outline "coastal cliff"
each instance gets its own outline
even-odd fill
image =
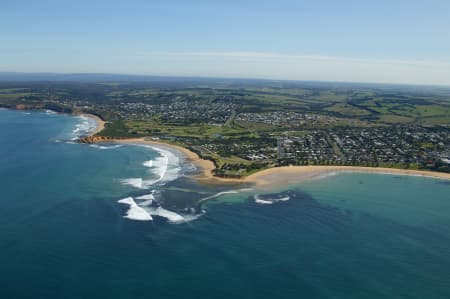
[[[112,142],[123,139],[128,139],[126,138],[115,137],[103,136],[99,136],[93,135],[95,136],[89,136],[79,139],[78,141],[81,143],[91,144],[101,142]]]

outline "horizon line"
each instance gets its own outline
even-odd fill
[[[379,81],[361,81],[339,80],[324,80],[304,79],[306,80],[294,79],[274,78],[243,76],[245,77],[225,76],[201,76],[168,74],[164,75],[160,74],[128,73],[114,72],[51,72],[45,71],[39,72],[17,71],[0,71],[0,76],[10,74],[19,75],[33,75],[37,76],[42,75],[67,76],[73,75],[84,76],[94,75],[120,76],[166,78],[181,79],[194,79],[217,80],[254,80],[259,81],[286,82],[309,83],[349,84],[386,85],[396,86],[425,87],[437,87],[450,88],[450,84],[413,83],[403,83]],[[52,80],[45,79],[43,80],[31,79],[27,82],[55,82]],[[0,82],[20,82],[22,81],[13,79],[5,81],[0,77]],[[77,82],[77,80],[68,80],[62,82]],[[117,82],[127,82],[122,80],[117,80]]]

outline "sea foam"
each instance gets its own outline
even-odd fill
[[[160,156],[154,159],[143,162],[143,166],[147,167],[157,177],[154,179],[146,180],[142,178],[135,178],[123,179],[119,181],[123,184],[128,185],[141,189],[147,189],[156,184],[163,184],[174,180],[180,176],[181,169],[179,165],[179,157],[170,151],[161,148],[150,146],[144,146],[152,149],[157,152]]]
[[[161,185],[174,180],[179,177],[181,172],[180,159],[176,154],[169,150],[163,148],[145,145],[144,147],[150,148],[158,153],[159,157],[144,162],[141,164],[149,169],[149,170],[156,178],[152,179],[136,178],[131,178],[119,180],[122,184],[129,185],[141,189],[149,189],[154,185],[158,184]],[[129,197],[120,201],[122,203],[129,204],[130,208],[126,217],[130,219],[141,220],[147,220],[146,213],[149,217],[156,216],[167,219],[171,223],[183,223],[197,219],[202,214],[190,214],[182,215],[166,209],[160,206],[156,207],[152,205],[155,199],[154,194],[154,190],[149,194],[139,196],[134,199]],[[140,217],[145,219],[134,219]],[[143,213],[144,210],[146,214]]]
[[[130,178],[128,179],[124,179],[120,180],[121,183],[125,185],[128,185],[136,188],[143,189],[145,188],[143,183],[143,179],[141,178]]]
[[[186,219],[182,216],[181,215],[163,208],[161,207],[155,207],[157,208],[149,207],[151,208],[146,208],[146,209],[150,215],[155,216],[159,216],[165,218],[170,222],[175,223],[179,223],[186,222]]]
[[[254,198],[255,202],[255,203],[262,204],[273,204],[273,203],[272,201],[264,200],[258,198]]]
[[[153,201],[155,198],[152,190],[152,193],[145,195],[137,197],[136,196],[136,200],[141,200],[143,201],[139,202],[139,205],[143,207],[151,205],[153,202]]]
[[[139,205],[132,197],[128,197],[117,201],[120,203],[128,205],[129,207],[124,217],[132,220],[143,221],[149,221],[153,220],[153,216],[158,216],[167,219],[171,223],[178,224],[188,222],[196,219],[202,215],[200,214],[194,215],[192,214],[182,215],[166,209],[162,207],[152,207],[148,206],[146,201],[142,202]],[[151,205],[151,200],[147,200]]]
[[[104,150],[109,149],[113,149],[118,148],[124,146],[122,145],[113,145],[107,146],[95,144],[90,144],[89,146],[93,148],[101,149]]]
[[[261,195],[254,195],[254,199],[255,203],[265,205],[272,204],[280,202],[284,202],[290,200],[290,196],[277,197],[273,198],[263,199],[259,196]]]
[[[143,166],[151,168],[152,166],[153,168],[153,160],[150,160],[145,162],[144,161]]]
[[[210,196],[203,198],[200,201],[199,199],[200,204],[202,202],[208,201],[208,200],[220,197],[224,195],[231,194],[237,194],[242,192],[254,190],[250,188],[243,188],[241,189],[231,190],[219,192]]]
[[[149,221],[153,220],[153,219],[149,213],[144,209],[136,204],[132,197],[128,197],[117,201],[120,203],[124,204],[129,205],[129,208],[125,217],[126,218],[134,220],[143,221]]]
[[[76,140],[83,136],[89,135],[89,134],[93,132],[97,129],[97,125],[95,121],[92,118],[85,116],[82,115],[77,117],[79,119],[79,123],[76,124],[75,127],[72,132],[72,136],[71,140]]]
[[[136,198],[136,199],[145,200],[153,200],[154,198],[154,197],[153,193],[145,195],[137,197]]]
[[[175,179],[179,176],[181,169],[179,166],[180,161],[178,156],[172,152],[168,150],[156,147],[150,147],[159,153],[161,157],[156,158],[152,163],[152,166],[156,168],[159,176],[159,180],[164,182],[171,181]]]
[[[161,207],[149,207],[151,208],[146,208],[150,215],[154,216],[158,216],[167,219],[170,223],[177,224],[185,223],[196,220],[204,214],[203,210],[202,213],[198,214],[179,214]]]

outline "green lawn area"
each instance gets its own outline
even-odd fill
[[[127,136],[168,136],[179,137],[202,138],[211,139],[234,136],[240,136],[251,135],[251,132],[246,129],[241,129],[233,127],[229,127],[204,124],[177,124],[161,123],[157,121],[126,121],[107,128],[111,130],[105,130],[104,134],[110,133],[114,133],[114,135],[125,132]]]
[[[27,88],[0,88],[0,94],[12,94],[19,93],[23,92],[22,93],[27,90],[29,89]]]
[[[339,113],[348,117],[358,117],[372,115],[369,111],[357,108],[348,104],[344,103],[338,103],[334,105],[325,109],[326,110],[331,112],[335,112]]]
[[[12,100],[22,98],[27,96],[31,96],[36,94],[30,93],[18,92],[20,93],[0,93],[0,100],[4,99],[6,100],[10,99]]]
[[[414,118],[403,116],[396,115],[390,114],[385,114],[378,116],[379,121],[383,123],[394,124],[403,124],[410,123],[414,121]]]

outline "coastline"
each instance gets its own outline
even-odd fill
[[[177,145],[163,142],[159,141],[150,140],[145,138],[129,138],[127,139],[115,139],[101,140],[98,142],[109,142],[127,144],[140,144],[153,146],[158,147],[167,147],[175,150],[181,153],[186,157],[188,161],[194,164],[201,172],[193,176],[193,177],[199,181],[207,182],[212,183],[216,182],[227,183],[235,183],[239,182],[241,183],[245,181],[244,179],[223,178],[215,176],[212,173],[215,168],[214,162],[200,158],[196,153],[184,147]]]
[[[97,134],[103,130],[104,130],[106,122],[99,117],[95,115],[86,113],[82,113],[78,114],[73,114],[76,115],[87,117],[92,119],[95,120],[96,124],[96,130],[92,132],[91,132],[89,136],[91,137],[96,134]]]
[[[87,117],[93,119],[96,123],[96,129],[87,136],[91,137],[97,134],[103,130],[104,130],[106,122],[98,116],[93,114],[76,112],[72,113],[61,112],[53,110],[47,109],[35,109],[31,108],[28,110],[33,111],[53,111],[54,113],[67,115],[78,116],[82,116]],[[0,107],[0,110],[10,110],[23,111],[28,109],[7,108],[5,107]]]
[[[95,115],[87,113],[75,113],[72,115],[79,115],[89,117],[96,121],[97,129],[89,135],[80,142],[91,143],[111,142],[118,143],[139,143],[149,145],[167,147],[177,150],[186,156],[187,160],[191,162],[200,169],[200,173],[193,176],[198,181],[210,184],[219,183],[249,183],[261,187],[273,185],[282,185],[322,177],[329,174],[345,172],[350,173],[372,173],[398,175],[416,176],[433,178],[437,179],[450,180],[450,173],[439,172],[423,170],[415,170],[391,168],[353,166],[291,166],[275,167],[262,170],[258,172],[242,178],[227,178],[215,176],[212,172],[215,168],[214,162],[200,158],[197,154],[182,146],[160,141],[148,140],[149,137],[135,138],[116,138],[100,137],[94,136],[105,128],[106,122],[99,117]]]
[[[105,139],[101,138],[97,140],[91,134],[92,142],[109,142],[131,144],[141,144],[155,146],[168,147],[178,151],[185,155],[187,159],[200,169],[200,173],[193,176],[198,181],[211,184],[218,183],[245,183],[254,185],[260,187],[267,187],[277,185],[284,185],[322,177],[326,175],[337,173],[372,173],[398,175],[416,176],[433,178],[438,179],[450,180],[450,173],[428,171],[424,170],[415,170],[391,168],[352,166],[291,166],[275,167],[263,170],[246,177],[240,178],[228,178],[218,177],[213,174],[216,165],[211,161],[202,159],[195,153],[184,147],[164,142],[151,140],[144,138],[135,138],[121,139],[113,138]]]
[[[391,168],[353,166],[286,166],[282,167],[277,167],[266,169],[246,177],[245,180],[254,183],[259,186],[267,186],[275,184],[282,185],[317,178],[336,173],[372,173],[396,175],[401,175],[425,177],[439,179],[450,180],[450,173],[437,172],[420,170],[414,170]]]

